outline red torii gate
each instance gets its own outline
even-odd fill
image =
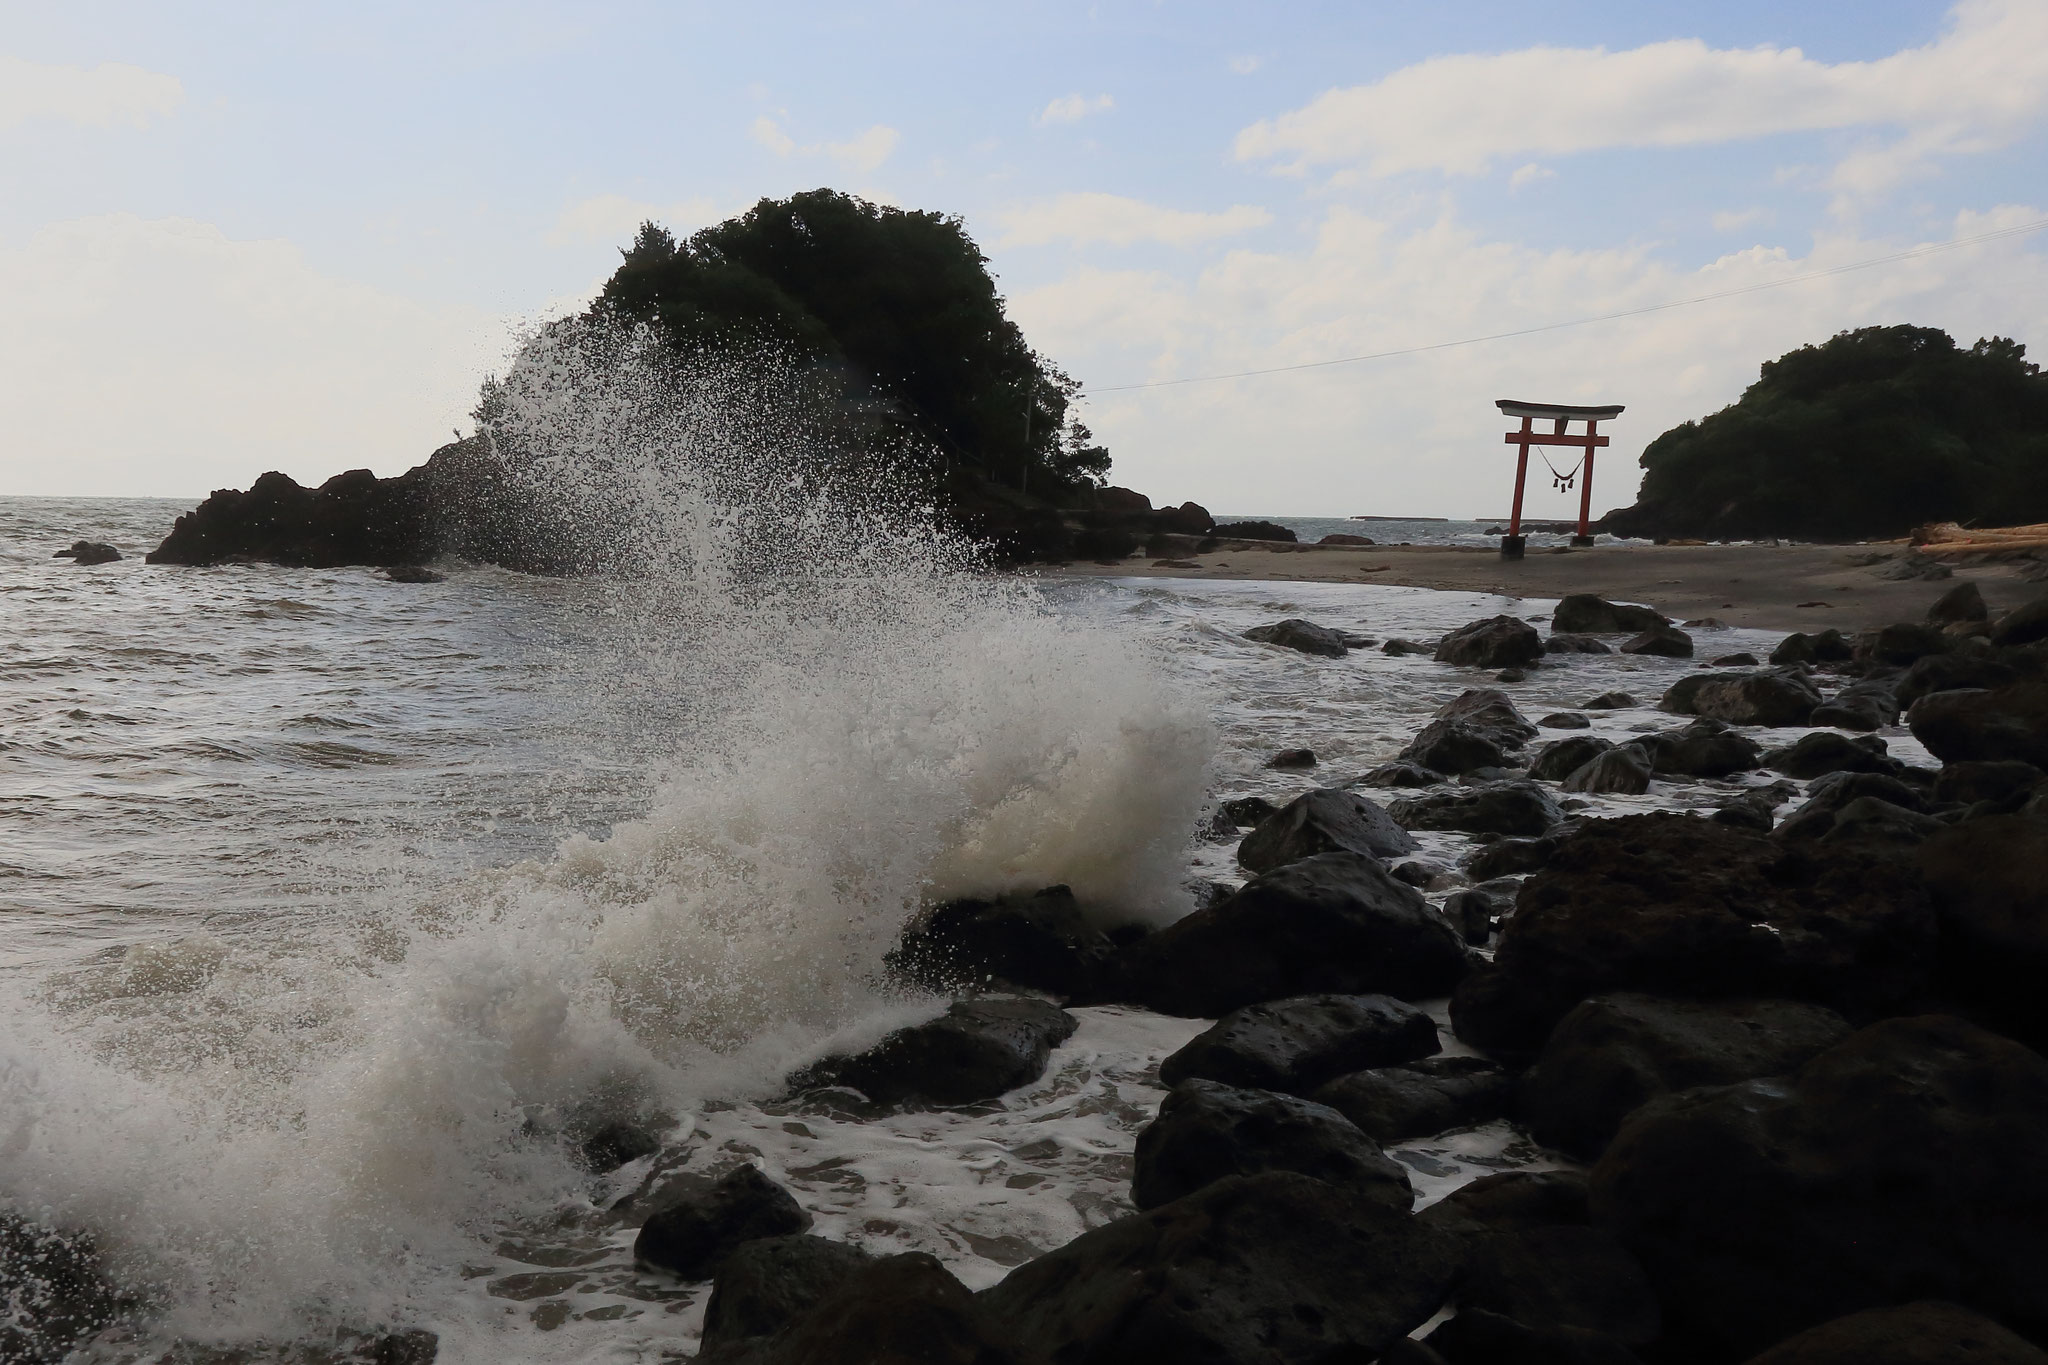
[[[1529,446],[1577,446],[1584,451],[1581,471],[1584,477],[1577,532],[1570,544],[1587,547],[1594,543],[1589,531],[1591,491],[1595,449],[1609,445],[1609,438],[1596,434],[1599,422],[1615,418],[1626,409],[1621,405],[1591,406],[1532,403],[1503,399],[1495,404],[1504,415],[1521,417],[1520,429],[1506,434],[1504,443],[1518,446],[1517,474],[1509,528],[1502,540],[1500,554],[1503,559],[1522,559],[1526,542],[1520,531]],[[1531,423],[1538,418],[1553,419],[1552,433],[1535,433]],[[1584,435],[1567,435],[1567,426],[1574,421],[1586,422]],[[1570,476],[1566,475],[1561,485],[1568,488]]]

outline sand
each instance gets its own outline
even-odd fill
[[[1193,567],[1162,566],[1140,555],[1116,564],[1076,563],[1057,572],[1079,575],[1385,583],[1536,598],[1586,593],[1650,605],[1679,621],[1711,617],[1733,627],[1813,631],[1831,625],[1847,631],[1922,618],[1936,598],[1961,581],[1976,581],[1994,615],[2048,593],[2048,584],[2025,581],[2012,563],[1959,566],[1949,580],[1887,581],[1857,559],[1898,552],[1899,546],[1601,546],[1572,550],[1532,550],[1522,561],[1502,561],[1496,549],[1440,546],[1342,547],[1238,545],[1179,561]]]

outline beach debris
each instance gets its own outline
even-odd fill
[[[77,565],[88,566],[120,561],[124,557],[117,548],[106,543],[86,541],[81,539],[66,549],[56,551],[52,558],[71,558]]]
[[[1424,795],[1393,802],[1388,813],[1407,829],[1526,836],[1541,835],[1564,818],[1551,795],[1534,782],[1504,781],[1463,790]]]
[[[997,1097],[1037,1080],[1044,1073],[1052,1048],[1065,1041],[1079,1024],[1057,1005],[1036,997],[1013,995],[956,1000],[935,1020],[894,1031],[877,1044],[856,1055],[829,1056],[802,1069],[789,1079],[792,1091],[837,1087],[854,1089],[876,1104],[927,1107],[968,1104]]]
[[[1678,658],[1690,658],[1693,653],[1693,640],[1682,630],[1668,626],[1660,626],[1645,631],[1626,642],[1620,648],[1622,653]]]
[[[1243,632],[1243,638],[1315,655],[1338,658],[1348,653],[1353,637],[1346,633],[1299,618],[1290,618],[1273,624],[1254,627]]]
[[[1499,1064],[1485,1058],[1461,1055],[1428,1057],[1403,1065],[1371,1068],[1338,1077],[1313,1091],[1311,1099],[1338,1112],[1377,1142],[1388,1143],[1493,1121],[1507,1114],[1515,1101],[1515,1078]]]
[[[1436,1026],[1426,1011],[1383,994],[1318,993],[1258,1003],[1233,1010],[1160,1063],[1160,1081],[1172,1087],[1192,1077],[1303,1096],[1335,1076],[1366,1068],[1403,1063],[1436,1054],[1441,1048]]]
[[[1435,661],[1454,665],[1495,669],[1540,662],[1543,651],[1540,637],[1530,625],[1513,616],[1499,615],[1470,623],[1447,634],[1435,649]]]
[[[1598,634],[1636,634],[1669,624],[1669,618],[1649,607],[1634,604],[1616,603],[1594,594],[1572,594],[1561,599],[1552,616],[1552,632]]]
[[[806,1231],[813,1219],[786,1190],[749,1163],[735,1169],[716,1182],[698,1181],[649,1217],[636,1238],[632,1252],[637,1261],[689,1280],[709,1280],[730,1252],[746,1241]]]
[[[1391,858],[1415,851],[1418,844],[1373,801],[1341,788],[1318,788],[1296,798],[1259,822],[1245,837],[1237,851],[1237,862],[1249,871],[1260,874],[1313,855],[1334,852],[1358,853],[1377,858]]]
[[[1267,1171],[1296,1171],[1404,1213],[1414,1200],[1408,1169],[1382,1152],[1379,1143],[1336,1110],[1291,1094],[1197,1078],[1179,1081],[1166,1096],[1155,1119],[1136,1136],[1131,1201],[1141,1210],[1156,1208],[1227,1177],[1252,1175]]]

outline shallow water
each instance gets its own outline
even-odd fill
[[[862,1118],[776,1098],[788,1065],[938,1008],[876,991],[870,967],[920,896],[1068,883],[1105,914],[1169,917],[1186,907],[1189,875],[1235,880],[1231,846],[1192,834],[1214,798],[1341,782],[1392,756],[1434,708],[1483,676],[1369,648],[1329,661],[1244,641],[1244,628],[1293,614],[1374,636],[1427,638],[1496,611],[1541,619],[1553,603],[1370,585],[1019,579],[878,572],[852,606],[828,594],[644,626],[670,606],[606,587],[452,566],[444,584],[391,584],[369,569],[157,568],[140,564],[178,504],[0,499],[0,993],[0,1193],[6,1202],[100,1233],[135,1278],[158,1286],[162,1315],[143,1335],[102,1345],[104,1359],[153,1359],[165,1335],[262,1340],[386,1322],[437,1329],[445,1360],[661,1360],[690,1350],[705,1291],[635,1271],[615,1199],[665,1178],[753,1161],[793,1189],[827,1236],[940,1256],[972,1287],[1125,1211],[1132,1139],[1158,1106],[1157,1062],[1204,1025],[1115,1008],[1091,1009],[1038,1085],[969,1111]],[[1570,654],[1510,689],[1531,718],[1616,688],[1652,703],[1689,661]],[[554,1133],[604,1104],[669,1123],[670,1150],[594,1183],[575,1173]],[[1503,1124],[1402,1146],[1424,1201],[1488,1171],[1548,1161]],[[1596,814],[1709,803],[1725,785],[1659,783],[1648,796],[1595,798]],[[130,559],[86,569],[48,555],[78,537],[113,541]],[[1700,657],[1770,648],[1775,636],[1696,630]],[[1591,714],[1610,739],[1673,722],[1642,709]],[[1265,770],[1271,752],[1305,744],[1321,757],[1313,775]],[[1463,836],[1421,835],[1427,854],[1457,857]]]

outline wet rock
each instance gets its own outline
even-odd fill
[[[1435,1054],[1440,1047],[1435,1024],[1426,1012],[1384,995],[1317,994],[1271,1001],[1235,1009],[1162,1061],[1158,1070],[1162,1083],[1171,1086],[1195,1077],[1227,1084],[1304,1096],[1329,1079],[1350,1071],[1411,1061]]]
[[[1005,896],[994,900],[964,899],[941,903],[912,923],[889,960],[892,967],[912,981],[936,991],[985,986],[992,980],[1063,996],[1085,993],[1095,974],[1113,951],[1114,944],[1081,910],[1068,887],[1054,886],[1030,895]],[[1235,834],[1234,826],[1219,832],[1226,838]]]
[[[1647,1106],[1629,1119],[1592,1174],[1589,1194],[1596,1223],[1615,1232],[1643,1263],[1678,1334],[1734,1360],[1851,1311],[1936,1297],[1968,1305],[2032,1336],[2048,1332],[2048,1243],[2038,1233],[2048,1222],[2048,1059],[1953,1017],[1923,1016],[1876,1023],[1809,1061],[1790,1076],[1682,1092]]]
[[[1224,1178],[1278,1170],[1299,1173],[1351,1191],[1395,1211],[1407,1212],[1414,1195],[1406,1168],[1382,1152],[1377,1142],[1334,1109],[1291,1095],[1192,1078],[1177,1084],[1164,1100],[1157,1118],[1137,1135],[1131,1200],[1141,1210],[1159,1207]]]
[[[1958,652],[1945,655],[1930,656],[1915,662],[1896,683],[1893,690],[1897,705],[1908,707],[1923,696],[1937,692],[1968,689],[1997,689],[2023,680],[2026,676],[2010,657],[1982,656]]]
[[[1635,636],[1620,647],[1622,653],[1675,658],[1691,658],[1694,651],[1692,637],[1681,630],[1668,626],[1660,626]]]
[[[1704,673],[1682,679],[1665,692],[1659,707],[1673,713],[1714,719],[1733,725],[1777,727],[1807,725],[1813,709],[1821,703],[1820,694],[1810,681],[1797,674],[1777,669],[1756,672]]]
[[[1781,781],[1763,787],[1751,788],[1722,803],[1710,818],[1717,822],[1762,833],[1770,833],[1774,823],[1774,811],[1789,798],[1795,789],[1788,783]]]
[[[1523,883],[1515,914],[1502,925],[1493,966],[1461,983],[1451,1005],[1457,1036],[1478,1048],[1533,1052],[1564,1015],[1589,996],[1623,990],[1703,998],[1778,997],[1816,1002],[1863,1020],[1915,998],[1924,990],[1933,962],[1937,924],[1924,887],[1861,850],[1792,845],[1697,817],[1659,813],[1584,822],[1559,845],[1547,866]]]
[[[1777,837],[1786,840],[1816,840],[1829,832],[1844,809],[1860,799],[1873,798],[1914,813],[1924,813],[1924,799],[1911,786],[1888,774],[1839,772],[1825,775],[1809,785],[1807,799],[1778,826]]]
[[[1397,638],[1387,640],[1381,647],[1382,652],[1388,655],[1397,657],[1411,655],[1432,654],[1436,646]]]
[[[1561,599],[1551,621],[1553,631],[1598,634],[1635,634],[1670,624],[1668,618],[1648,607],[1629,604],[1618,604],[1592,594],[1574,594]]]
[[[1862,797],[1848,803],[1837,812],[1831,827],[1819,837],[1823,844],[1857,844],[1866,847],[1910,848],[1946,828],[1941,821],[1875,797]]]
[[[1703,718],[1683,728],[1640,736],[1630,744],[1647,754],[1652,772],[1678,776],[1720,778],[1756,768],[1761,763],[1761,750],[1753,741],[1716,720]]]
[[[1984,801],[2003,802],[2030,790],[2048,778],[2048,773],[2030,763],[2014,760],[1998,761],[1962,761],[1946,765],[1936,777],[1931,794],[1936,802],[1971,804]]]
[[[385,570],[384,577],[387,581],[410,584],[426,584],[446,581],[446,576],[419,565],[409,564],[391,565]]]
[[[1876,680],[1865,680],[1844,688],[1815,708],[1809,718],[1808,724],[1868,732],[1896,723],[1900,710],[1900,703],[1890,684]]]
[[[1547,864],[1561,841],[1566,826],[1536,838],[1502,838],[1485,844],[1466,860],[1463,870],[1476,881],[1484,882],[1521,873],[1533,872]]]
[[[82,1341],[117,1319],[126,1306],[105,1273],[97,1246],[84,1235],[61,1232],[0,1210],[0,1302],[6,1306],[0,1317],[0,1360],[28,1365],[60,1365]]]
[[[1346,633],[1298,618],[1290,618],[1277,623],[1255,627],[1243,632],[1243,638],[1320,656],[1338,658],[1344,657],[1349,649]]]
[[[1450,781],[1450,775],[1404,760],[1380,765],[1357,780],[1357,784],[1384,787],[1410,788],[1444,784]]]
[[[826,1362],[872,1362],[876,1365],[1036,1365],[1031,1358],[1015,1351],[1005,1325],[930,1254],[913,1252],[882,1258],[858,1268],[812,1306],[789,1329],[749,1350],[745,1341],[731,1354],[705,1352],[697,1358],[706,1365],[822,1365]]]
[[[1591,722],[1589,718],[1575,712],[1561,712],[1547,715],[1539,719],[1537,723],[1541,728],[1552,729],[1567,729],[1580,730],[1590,728]]]
[[[1421,859],[1410,859],[1390,866],[1389,871],[1394,878],[1408,885],[1427,890],[1447,877],[1457,876],[1441,864]]]
[[[1830,628],[1814,634],[1795,633],[1788,636],[1770,653],[1769,662],[1774,665],[1840,663],[1853,659],[1854,646],[1838,629]]]
[[[2048,682],[2023,682],[1992,690],[1973,689],[1937,692],[1914,701],[1906,720],[1914,736],[1942,761],[2020,760],[2048,769]]]
[[[123,557],[118,549],[109,544],[79,540],[67,549],[55,552],[52,558],[72,558],[77,565],[88,566],[120,561]]]
[[[1495,681],[1506,683],[1518,683],[1526,680],[1527,674],[1524,670],[1518,667],[1510,667],[1502,670],[1495,675]]]
[[[1581,709],[1595,710],[1610,709],[1629,709],[1638,706],[1638,700],[1627,692],[1611,691],[1597,696],[1581,703]]]
[[[1513,897],[1482,888],[1473,888],[1456,892],[1445,900],[1441,913],[1459,932],[1467,943],[1477,946],[1487,944],[1492,934],[1494,921],[1513,909]]]
[[[1543,834],[1564,818],[1554,801],[1542,787],[1530,782],[1498,782],[1468,789],[1406,798],[1392,803],[1387,810],[1394,820],[1407,829],[1530,836]]]
[[[608,1172],[660,1150],[660,1141],[655,1132],[645,1125],[625,1120],[614,1120],[603,1124],[583,1138],[578,1148],[578,1155],[586,1169],[598,1173]]]
[[[1523,1115],[1536,1139],[1586,1161],[1597,1160],[1629,1114],[1657,1096],[1696,1086],[1727,1084],[1756,1077],[1786,1074],[1852,1032],[1842,1016],[1822,1006],[1791,1000],[1685,1000],[1625,992],[1596,997],[1580,1003],[1555,1027],[1523,1084]]]
[[[1552,742],[1539,750],[1529,769],[1529,778],[1539,780],[1558,782],[1614,746],[1611,741],[1595,736],[1588,735],[1572,737]]]
[[[873,1262],[873,1258],[859,1247],[817,1236],[800,1234],[756,1239],[737,1246],[721,1263],[704,1313],[701,1349],[707,1354],[747,1341],[772,1336],[786,1329],[856,1273]]]
[[[1926,656],[1946,654],[1954,648],[1955,640],[1937,627],[1921,623],[1896,623],[1860,635],[1855,642],[1855,660],[1862,663],[1903,668]]]
[[[1279,809],[1265,798],[1256,795],[1224,800],[1218,807],[1219,813],[1238,826],[1255,826]]]
[[[880,1104],[961,1105],[994,1098],[1037,1080],[1045,1071],[1051,1049],[1066,1040],[1078,1026],[1074,1018],[1049,1001],[1026,996],[989,996],[953,1002],[936,1020],[892,1032],[877,1045],[853,1056],[831,1056],[811,1065],[792,1078],[792,1089],[848,1086]]]
[[[1307,748],[1295,748],[1280,751],[1266,761],[1264,766],[1269,769],[1280,770],[1299,770],[1317,767],[1318,760],[1314,750]]]
[[[1217,1018],[1244,1005],[1318,992],[1392,995],[1409,1001],[1445,995],[1468,968],[1466,951],[1456,931],[1414,890],[1393,879],[1375,859],[1357,854],[1333,852],[1291,863],[1254,879],[1223,905],[1195,912],[1119,953],[1117,998],[1183,1017]]]
[[[1543,651],[1541,639],[1531,626],[1513,616],[1500,615],[1484,620],[1472,622],[1446,635],[1438,645],[1434,655],[1436,661],[1455,665],[1493,669],[1532,664],[1540,661]]]
[[[1577,793],[1639,795],[1648,791],[1651,781],[1651,767],[1643,751],[1631,744],[1604,751],[1566,776],[1562,783],[1563,790]]]
[[[1957,584],[1942,595],[1929,609],[1926,619],[1931,625],[1944,626],[1960,622],[1981,622],[1989,620],[1988,607],[1976,583],[1965,581]]]
[[[2048,595],[2006,612],[1993,622],[1989,638],[1994,646],[2011,647],[2048,639]]]
[[[1401,1066],[1377,1067],[1340,1076],[1318,1088],[1310,1098],[1338,1112],[1379,1143],[1390,1143],[1489,1122],[1504,1116],[1514,1103],[1515,1088],[1513,1076],[1496,1062],[1472,1056],[1432,1056]]]
[[[1941,919],[1944,932],[1942,974],[1945,991],[1989,1019],[1995,1026],[2039,1050],[2048,1047],[2048,999],[2039,984],[2048,977],[2048,821],[2039,814],[2005,814],[1970,821],[1934,834],[1917,849],[1916,858]]]
[[[1554,631],[1545,642],[1545,653],[1550,654],[1611,654],[1614,650],[1604,642],[1585,634],[1558,633]]]
[[[1450,1288],[1453,1260],[1443,1235],[1362,1195],[1290,1171],[1219,1180],[1180,1200],[1097,1228],[1014,1271],[979,1299],[1005,1325],[1020,1357],[1069,1365],[1119,1365],[1143,1361],[1284,1362],[1374,1358],[1432,1316]]]
[[[1962,1306],[1929,1299],[1897,1307],[1875,1308],[1836,1319],[1792,1336],[1751,1359],[1747,1365],[2048,1365],[2048,1354],[1995,1322]]]
[[[429,1330],[413,1328],[388,1332],[377,1338],[370,1352],[370,1365],[434,1365],[438,1357],[439,1339],[438,1334]]]
[[[802,1232],[810,1227],[812,1218],[787,1191],[750,1164],[735,1169],[715,1184],[692,1189],[650,1216],[639,1232],[632,1251],[636,1260],[688,1280],[708,1280],[735,1249],[747,1241]]]
[[[1806,734],[1792,744],[1765,753],[1762,760],[1765,766],[1803,780],[1816,778],[1831,772],[1872,772],[1895,775],[1905,767],[1900,761],[1889,756],[1887,743],[1873,735],[1853,740],[1830,731],[1820,730]]]
[[[1482,1308],[1468,1308],[1442,1323],[1425,1338],[1426,1347],[1448,1365],[1498,1365],[1508,1361],[1518,1365],[1640,1365],[1640,1358],[1624,1344],[1610,1335],[1579,1328],[1553,1326],[1537,1327]]]
[[[1747,652],[1738,652],[1713,659],[1709,663],[1709,667],[1718,668],[1757,667],[1761,664],[1756,656]]]
[[[1437,709],[1431,721],[1401,753],[1401,757],[1440,772],[1461,773],[1480,767],[1505,765],[1509,751],[1519,748],[1537,732],[1504,693],[1490,689],[1469,689]]]
[[[1257,874],[1321,853],[1346,852],[1387,859],[1417,850],[1417,842],[1378,805],[1354,793],[1338,788],[1321,788],[1302,795],[1259,822],[1243,839],[1237,854],[1238,864]]]

